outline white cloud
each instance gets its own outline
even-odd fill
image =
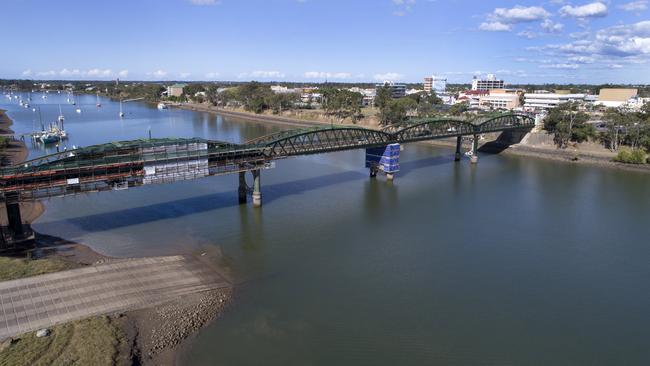
[[[581,18],[602,17],[606,16],[608,12],[607,6],[601,2],[594,2],[581,6],[573,6],[569,5],[563,6],[560,10],[560,14],[563,16],[568,16],[577,18]]]
[[[50,71],[41,71],[36,73],[36,76],[40,76],[51,77],[57,75],[56,71],[52,70],[48,70]]]
[[[626,11],[642,11],[647,9],[648,7],[648,1],[646,0],[643,0],[639,1],[634,1],[624,4],[619,5],[618,8],[619,8]]]
[[[564,25],[559,23],[555,23],[551,20],[549,19],[545,19],[541,24],[541,28],[548,33],[558,33],[562,31],[564,27]]]
[[[190,72],[183,72],[179,74],[179,77],[182,79],[186,79],[193,74],[189,73]]]
[[[81,75],[81,71],[78,69],[68,70],[67,68],[63,68],[59,73],[60,76],[64,77],[68,77],[77,76]]]
[[[610,63],[609,68],[614,69],[618,69],[623,68],[623,65],[617,64],[611,64]]]
[[[497,21],[498,22],[486,22],[482,23],[479,27],[480,30],[487,31],[495,32],[504,31],[511,31],[513,27],[509,24],[505,24]]]
[[[217,72],[210,72],[204,75],[208,79],[214,79],[218,78],[220,74]]]
[[[250,78],[271,79],[280,79],[285,78],[285,74],[279,71],[272,71],[258,70],[248,73],[243,73],[239,75],[239,78]]]
[[[221,1],[219,0],[190,0],[188,1],[194,5],[204,6],[207,5],[215,5],[220,4]]]
[[[525,31],[520,32],[516,35],[529,39],[533,39],[537,37],[537,33],[530,31],[527,30]]]
[[[85,75],[89,77],[99,77],[104,78],[113,76],[112,75],[112,71],[109,69],[103,69],[105,70],[94,68],[96,69],[91,69],[86,72]]]
[[[535,21],[547,18],[550,15],[544,8],[535,6],[527,7],[517,6],[513,8],[497,8],[488,16],[492,21],[506,23],[518,23]]]
[[[401,79],[404,78],[404,75],[397,73],[392,72],[388,72],[388,73],[379,74],[375,74],[373,79],[380,81],[396,81]]]
[[[153,72],[147,73],[148,76],[151,76],[158,79],[166,77],[168,73],[165,71],[160,69]]]
[[[578,69],[580,65],[576,64],[562,63],[557,63],[555,64],[548,64],[540,65],[541,68],[558,69]]]
[[[628,58],[633,57],[646,57],[650,52],[650,20],[632,24],[615,26],[602,29],[596,32],[594,36],[587,39],[578,40],[567,44],[547,45],[544,50],[571,55],[585,55],[590,56],[599,55],[603,56]]]
[[[392,3],[396,6],[398,10],[394,11],[392,15],[399,16],[404,16],[408,13],[412,11],[413,6],[416,2],[416,0],[392,0]]]
[[[308,79],[349,79],[352,77],[352,74],[343,72],[334,72],[336,73],[328,72],[323,72],[309,71],[311,72],[306,72],[304,73],[304,77]]]
[[[129,71],[127,70],[122,70],[118,72],[118,76],[121,78],[126,78],[128,77]]]
[[[586,56],[571,56],[573,57],[569,57],[569,61],[571,61],[577,63],[586,64],[590,64],[595,62],[595,58],[594,57]]]
[[[22,76],[26,76],[27,77],[32,76],[33,72],[32,73],[31,69],[28,69],[22,72]]]

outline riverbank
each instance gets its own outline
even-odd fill
[[[232,301],[233,288],[229,287],[194,293],[156,307],[97,317],[61,324],[51,328],[52,336],[37,339],[33,333],[27,333],[0,343],[0,365],[20,365],[28,359],[38,363],[59,357],[84,360],[96,365],[99,359],[107,365],[174,365],[178,353],[198,330],[220,317]],[[97,253],[88,246],[61,238],[36,233],[35,239],[24,247],[4,252],[0,260],[0,280],[11,280],[100,264],[117,259]],[[17,164],[25,160],[29,153],[24,142],[12,140],[5,149],[0,149],[1,165],[5,166]],[[22,220],[30,225],[44,213],[45,206],[39,202],[21,203]],[[4,110],[0,110],[0,132],[5,136],[14,135],[10,127],[13,122],[6,114]],[[87,343],[91,334],[104,334],[106,339]],[[206,267],[218,259],[201,256],[202,261]],[[3,207],[0,211],[0,221],[6,226],[6,212]],[[93,358],[93,346],[99,354],[111,355],[109,357]]]
[[[639,172],[650,173],[650,164],[638,165],[621,163],[613,161],[615,154],[610,152],[603,148],[599,151],[581,149],[580,144],[572,148],[564,149],[558,149],[553,146],[539,145],[528,143],[515,144],[504,148],[495,149],[487,147],[482,147],[494,139],[487,139],[481,145],[479,152],[488,153],[498,153],[506,155],[525,157],[556,161],[571,164],[581,164]],[[172,106],[183,109],[220,114],[225,116],[243,119],[255,122],[264,122],[295,127],[314,127],[331,125],[329,121],[307,120],[275,115],[259,114],[238,110],[234,110],[219,108],[205,104],[187,103],[180,103]],[[436,146],[455,149],[456,143],[455,138],[425,141],[420,143]],[[362,127],[378,129],[380,127],[369,124]],[[469,142],[463,146],[469,150]],[[349,124],[353,127],[358,125]]]

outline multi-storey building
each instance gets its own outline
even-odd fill
[[[424,91],[430,94],[432,90],[437,94],[445,93],[446,89],[447,80],[446,78],[438,77],[434,75],[434,76],[424,78]]]
[[[406,94],[406,85],[404,84],[398,84],[394,83],[391,81],[385,81],[384,83],[380,84],[376,84],[376,90],[380,89],[386,86],[388,86],[390,89],[391,94],[392,98],[400,98],[405,96]]]
[[[494,74],[488,74],[486,79],[480,79],[475,76],[472,81],[472,90],[484,90],[499,89],[503,89],[505,84],[503,80],[498,80]]]

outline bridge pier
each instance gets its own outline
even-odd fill
[[[460,161],[461,159],[462,136],[458,136],[457,139],[456,144],[455,161]]]
[[[369,170],[369,174],[370,178],[376,178],[378,170],[379,169],[375,166],[370,166]]]
[[[261,182],[260,180],[261,172],[258,168],[258,170],[254,170],[252,171],[254,183],[253,181],[253,191],[252,195],[253,199],[253,206],[256,207],[261,207],[262,205]]]
[[[5,195],[5,203],[8,221],[8,226],[14,236],[22,236],[24,233],[23,229],[22,220],[18,198],[18,193],[12,192]]]
[[[479,136],[475,134],[474,137],[472,144],[472,154],[470,160],[471,163],[473,164],[477,164],[478,162],[478,146]]]
[[[246,172],[242,171],[243,172],[239,172],[239,179],[238,196],[238,200],[239,204],[246,204],[247,202],[248,186],[247,188],[245,176]]]

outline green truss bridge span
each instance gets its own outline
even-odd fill
[[[239,202],[246,202],[246,196],[252,192],[254,206],[262,204],[259,182],[260,170],[271,166],[274,160],[296,156],[346,150],[384,147],[390,144],[399,144],[444,138],[458,137],[457,153],[460,153],[460,137],[474,135],[473,158],[475,162],[478,136],[485,133],[532,128],[535,121],[529,116],[517,114],[502,114],[473,120],[466,120],[449,118],[413,120],[378,130],[349,126],[329,126],[306,129],[289,130],[265,136],[240,144],[194,138],[188,139],[167,138],[115,142],[64,151],[0,169],[0,200],[6,202],[10,226],[17,231],[20,224],[18,202],[90,192],[126,189],[142,185],[167,183],[216,175],[240,173]],[[250,188],[246,185],[244,173],[252,171],[254,186]]]

